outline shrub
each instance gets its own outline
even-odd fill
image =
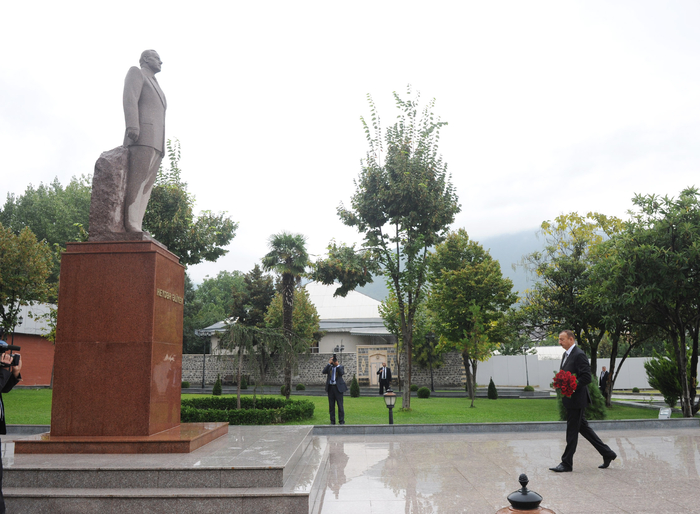
[[[587,420],[603,420],[607,418],[607,410],[605,406],[605,400],[596,382],[592,381],[588,386],[590,397],[591,395],[591,403],[587,408],[585,414]],[[566,421],[567,417],[567,413],[562,401],[563,396],[558,388],[557,391],[557,398],[560,420]]]
[[[490,380],[488,387],[487,396],[490,399],[494,399],[492,400],[498,399],[498,394],[497,389],[494,382],[493,381],[491,377]]]
[[[212,394],[218,396],[222,395],[222,388],[221,379],[219,374],[217,374],[217,378],[215,384],[214,383]]]
[[[640,391],[638,387],[634,387],[632,390],[633,393],[639,393]]]
[[[411,384],[410,389],[411,392],[414,392],[418,391],[419,387],[417,384]]]
[[[597,381],[593,380],[588,386],[591,399],[591,404],[587,407],[585,415],[588,420],[603,420],[607,418],[607,409],[605,403],[605,399],[600,391]]]
[[[280,391],[280,393],[281,395],[286,397],[287,396],[286,391],[286,386],[284,385],[282,385]]]
[[[417,397],[420,398],[429,398],[431,393],[430,389],[427,387],[422,387],[417,390]]]
[[[245,375],[243,375],[242,374],[241,379],[240,389],[247,389],[248,387],[248,383]]]
[[[649,385],[653,388],[659,390],[663,396],[666,403],[673,409],[682,393],[682,387],[679,378],[678,366],[674,357],[667,351],[665,355],[660,355],[657,351],[653,351],[653,358],[645,362],[644,365],[648,379]],[[690,361],[687,368],[690,369]],[[690,380],[690,372],[688,375]]]
[[[360,390],[359,383],[357,379],[355,374],[353,374],[353,377],[350,388],[350,393],[351,397],[355,398],[360,396]]]
[[[181,388],[190,388],[190,382],[186,381],[182,381],[181,386]]]
[[[308,400],[291,400],[266,397],[254,399],[250,397],[241,397],[241,409],[237,409],[237,401],[236,397],[215,398],[211,397],[202,397],[193,399],[183,400],[181,410],[181,422],[187,423],[198,422],[227,422],[234,425],[260,425],[302,420],[312,418],[314,413],[314,404]]]
[[[534,387],[528,385],[523,388],[523,391],[530,392],[534,391]]]
[[[302,391],[306,390],[305,385],[302,383],[298,383],[296,386],[296,390],[298,391]]]

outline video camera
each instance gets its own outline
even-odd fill
[[[12,352],[13,351],[20,351],[22,347],[7,344],[6,342],[0,340],[0,354],[4,353],[8,351]],[[7,367],[18,366],[20,361],[20,355],[16,354],[11,356],[13,357],[11,364],[0,363],[0,367]]]
[[[337,356],[338,355],[334,353],[332,356],[332,360],[336,363],[338,362]]]

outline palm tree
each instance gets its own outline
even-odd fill
[[[285,396],[288,400],[291,391],[292,365],[294,347],[293,342],[292,322],[294,291],[295,284],[299,283],[305,271],[309,261],[309,257],[305,247],[306,239],[302,234],[281,233],[270,236],[269,243],[270,252],[261,259],[265,271],[273,271],[281,275],[282,279],[283,331],[287,345],[283,351],[284,359]]]

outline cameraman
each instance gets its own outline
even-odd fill
[[[14,356],[9,354],[6,350],[0,356],[0,391],[7,394],[21,379],[20,371],[22,366],[20,354],[15,354],[17,357],[17,365],[12,366]],[[6,434],[5,410],[2,400],[2,394],[0,394],[0,434]],[[2,494],[2,460],[0,457],[0,514],[5,514],[5,505],[4,498]],[[8,346],[5,341],[0,340],[0,352],[2,348]],[[0,338],[4,336],[0,333]]]
[[[345,424],[344,418],[343,397],[343,393],[348,390],[343,378],[344,367],[338,363],[336,354],[334,354],[326,365],[321,373],[327,375],[325,389],[328,395],[329,404],[330,420],[331,424],[335,425],[335,405],[337,402],[338,408],[338,420],[340,425]]]

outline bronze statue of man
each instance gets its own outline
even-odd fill
[[[124,144],[129,150],[129,164],[124,201],[124,227],[126,232],[142,232],[142,223],[145,212],[164,152],[165,142],[165,113],[167,106],[165,97],[154,75],[161,71],[162,62],[156,50],[146,50],[141,54],[140,67],[131,67],[125,79],[123,102],[126,125]]]

